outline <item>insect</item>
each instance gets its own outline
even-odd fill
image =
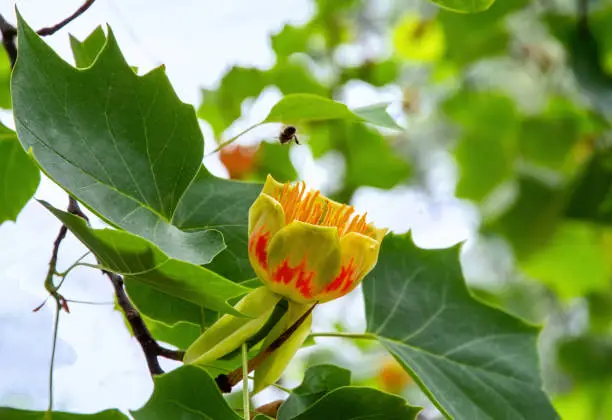
[[[285,144],[290,142],[295,139],[296,144],[300,144],[296,135],[296,128],[293,126],[287,126],[282,129],[282,130],[278,138],[279,139],[281,144]]]

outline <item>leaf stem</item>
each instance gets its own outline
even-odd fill
[[[49,372],[49,399],[48,410],[50,413],[53,409],[53,386],[54,368],[54,364],[56,349],[58,330],[60,314],[62,306],[59,300],[56,300],[56,309],[54,326],[51,357]]]
[[[263,122],[260,122],[247,128],[235,136],[225,141],[220,143],[217,148],[205,156],[206,157],[212,155],[220,150],[224,147],[236,141],[238,138],[259,126],[263,124]]]
[[[376,339],[376,335],[369,333],[353,333],[331,332],[320,332],[318,333],[311,333],[311,337],[315,338],[316,337],[337,337],[342,338],[361,339],[365,339],[372,340]]]
[[[243,342],[242,346],[242,363],[243,385],[243,411],[245,420],[250,420],[250,399],[248,385],[248,351],[247,344]]]

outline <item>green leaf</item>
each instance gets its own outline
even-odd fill
[[[382,127],[399,130],[403,130],[387,112],[386,110],[390,104],[380,104],[359,108],[353,109],[353,112],[364,120],[368,122]]]
[[[126,63],[110,30],[106,44],[91,67],[79,71],[66,64],[19,18],[18,37],[20,56],[13,75],[12,86],[15,119],[19,138],[25,149],[32,148],[32,152],[42,168],[50,177],[108,222],[151,240],[171,256],[200,264],[208,262],[224,248],[222,235],[216,230],[181,231],[171,223],[183,195],[200,169],[203,155],[203,139],[192,107],[180,102],[161,67],[139,78]]]
[[[307,44],[310,34],[309,28],[307,26],[303,27],[298,27],[286,24],[280,32],[271,36],[271,45],[273,50],[278,58],[285,58],[296,52],[305,52],[307,48]]]
[[[301,385],[292,390],[292,392],[288,399],[282,404],[278,412],[278,420],[288,420],[300,414],[322,397],[333,390],[341,387],[350,385],[351,375],[350,371],[337,366],[328,364],[309,367],[305,374]]]
[[[444,10],[441,10],[437,17],[442,25],[445,34],[446,52],[446,59],[462,67],[477,60],[488,57],[506,54],[510,37],[503,20],[507,15],[524,7],[528,4],[529,0],[514,0],[510,1],[496,1],[486,12],[468,15],[463,15]],[[490,3],[490,0],[481,0]]]
[[[441,7],[455,12],[468,13],[481,12],[487,10],[496,0],[430,0]]]
[[[278,87],[284,95],[303,93],[313,94],[326,97],[331,95],[331,90],[319,82],[313,75],[311,71],[307,68],[307,64],[297,60],[292,60],[288,61],[281,61],[274,67],[267,72],[268,82]]]
[[[247,289],[220,276],[200,266],[170,258],[154,245],[142,238],[122,231],[106,229],[92,229],[79,217],[59,210],[46,203],[40,202],[68,227],[72,233],[94,253],[102,265],[110,271],[124,275],[127,282],[132,280],[142,282],[168,295],[220,312],[238,314],[233,307],[228,304],[226,300],[247,293]]]
[[[577,178],[567,207],[566,214],[569,218],[597,222],[607,224],[612,224],[612,152],[601,152],[594,155],[585,167],[581,175]]]
[[[22,410],[12,408],[0,407],[0,418],[8,420],[126,420],[129,418],[117,410],[107,410],[92,414],[79,414],[54,411],[55,412]]]
[[[612,229],[606,229],[599,225],[577,221],[568,221],[559,226],[546,245],[542,246],[530,256],[521,262],[521,266],[527,275],[542,282],[555,291],[563,299],[584,296],[591,292],[609,290],[609,280],[612,275],[612,255],[609,250],[609,245],[612,241]]]
[[[10,87],[11,72],[11,68],[10,61],[5,49],[3,47],[0,51],[0,108],[10,109],[12,105]]]
[[[411,172],[408,163],[394,153],[386,139],[375,131],[361,124],[347,124],[345,139],[346,143],[346,160],[347,164],[346,185],[350,187],[369,186],[385,189],[391,188],[407,178]]]
[[[227,128],[241,115],[241,105],[245,99],[258,96],[263,90],[268,83],[267,77],[266,73],[258,69],[234,66],[229,72],[224,75],[217,90],[210,90],[204,89],[202,92],[202,102],[198,111],[198,117],[207,121],[213,129],[215,136],[219,137],[223,132]]]
[[[85,68],[91,66],[94,62],[106,43],[106,37],[101,26],[98,26],[85,40],[81,41],[69,34],[71,47],[75,61],[76,66],[80,68]]]
[[[186,350],[200,335],[202,331],[198,325],[186,322],[180,322],[174,325],[169,326],[162,322],[149,318],[145,316],[144,319],[147,326],[153,337],[158,341],[164,342],[174,346],[182,350]]]
[[[612,361],[609,356],[612,351],[612,341],[609,337],[592,335],[582,335],[582,336],[567,338],[563,339],[558,348],[558,356],[559,362],[564,371],[571,375],[572,378],[577,381],[593,381],[598,382],[612,379]]]
[[[259,176],[263,181],[268,174],[273,176],[278,182],[284,182],[295,181],[297,178],[297,173],[290,159],[289,153],[291,145],[284,145],[277,143],[274,144],[266,142],[262,142],[259,148],[255,159],[258,166]]]
[[[516,156],[518,151],[517,140],[519,125],[518,112],[510,99],[502,95],[494,93],[482,93],[463,90],[444,103],[444,108],[447,114],[462,126],[462,134],[455,152],[456,158],[459,166],[460,178],[456,190],[457,197],[470,199],[478,202],[482,201],[500,184],[513,176]]]
[[[227,404],[213,379],[201,368],[191,365],[186,365],[168,373],[154,377],[154,389],[153,394],[147,403],[142,408],[130,412],[135,420],[166,420],[171,419],[192,420],[201,420],[205,419],[216,420],[242,420]]]
[[[406,401],[400,397],[383,392],[373,388],[345,386],[336,389],[323,396],[302,413],[294,417],[286,417],[287,420],[350,420],[369,419],[376,420],[399,419],[413,420],[421,409],[408,405]]]
[[[521,129],[519,139],[519,143],[521,154],[529,160],[540,165],[556,169],[561,169],[565,163],[569,154],[576,143],[579,139],[579,128],[576,120],[570,118],[537,116],[528,118],[522,121]]]
[[[417,248],[409,235],[390,235],[385,238],[377,265],[363,283],[368,331],[376,336],[410,374],[441,411],[451,418],[476,420],[483,419],[554,419],[558,418],[542,388],[538,365],[537,338],[538,329],[527,325],[522,321],[474,300],[466,288],[459,262],[459,247],[442,250],[425,250]]]
[[[378,105],[371,107],[367,107],[352,111],[344,104],[319,96],[305,93],[303,94],[291,94],[286,96],[274,105],[267,117],[262,123],[273,123],[300,124],[309,122],[329,120],[344,120],[361,121],[389,128],[398,128],[397,124],[394,125],[390,116]]]
[[[250,207],[260,193],[262,186],[258,184],[226,180],[213,177],[202,167],[179,205],[174,216],[173,222],[178,228],[188,232],[206,229],[213,229],[222,232],[227,248],[216,257],[212,263],[207,265],[208,268],[234,281],[241,281],[256,277],[248,259],[248,212]]]
[[[0,123],[0,224],[7,220],[16,220],[17,216],[25,205],[34,194],[38,186],[40,179],[40,172],[34,163],[28,156],[20,145],[14,132]]]

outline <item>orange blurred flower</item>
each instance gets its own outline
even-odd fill
[[[256,161],[256,153],[259,149],[259,145],[251,146],[232,145],[222,148],[220,151],[220,159],[221,161],[228,171],[230,179],[243,179],[255,169]]]

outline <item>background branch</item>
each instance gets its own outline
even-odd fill
[[[41,28],[41,29],[37,31],[38,35],[42,36],[46,36],[51,35],[58,31],[85,12],[89,8],[90,8],[96,0],[88,0],[71,15],[57,24],[50,27]]]

